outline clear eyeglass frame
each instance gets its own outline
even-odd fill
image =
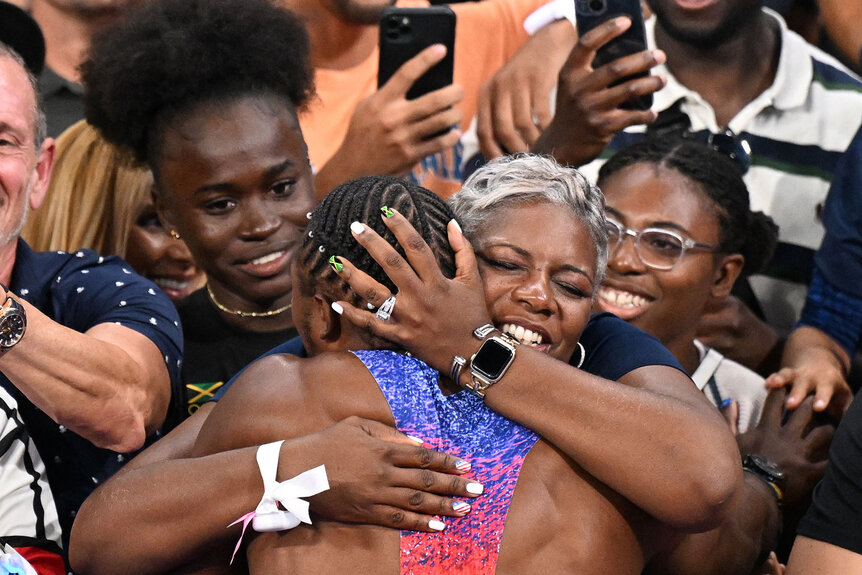
[[[640,230],[635,230],[626,226],[612,218],[606,217],[609,240],[609,249],[611,253],[621,245],[626,236],[632,237],[635,243],[635,252],[642,263],[650,268],[662,271],[670,271],[681,261],[687,252],[718,252],[718,246],[697,242],[690,238],[685,237],[675,231],[664,228],[651,227]],[[649,241],[652,237],[656,241],[663,241],[674,247],[663,250],[659,248],[651,248]],[[646,236],[648,242],[643,242]]]

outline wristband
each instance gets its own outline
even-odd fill
[[[743,468],[743,471],[747,472],[753,475],[760,480],[765,484],[770,487],[775,497],[779,507],[783,504],[783,492],[781,488],[774,482],[769,480],[759,473],[751,469]]]
[[[779,466],[762,456],[755,454],[747,454],[743,456],[742,463],[743,470],[754,475],[770,487],[779,505],[783,503],[784,494],[780,484],[785,479],[785,475]]]
[[[528,34],[532,36],[541,29],[558,20],[565,19],[569,20],[573,27],[576,28],[575,4],[573,0],[552,0],[536,10],[526,18],[523,25]]]
[[[241,534],[231,558],[231,565],[240,546],[248,524],[252,523],[253,530],[260,532],[280,531],[295,528],[300,522],[312,524],[309,513],[309,503],[301,498],[315,495],[329,489],[329,485],[324,464],[282,482],[275,481],[282,441],[278,441],[262,445],[258,448],[256,457],[264,485],[264,494],[256,509],[232,522],[228,527],[242,522],[243,526]],[[279,504],[285,509],[280,509]]]

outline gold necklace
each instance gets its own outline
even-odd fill
[[[276,316],[290,310],[292,306],[292,301],[285,306],[277,309],[264,312],[246,312],[246,311],[230,309],[219,302],[216,298],[208,283],[206,285],[209,297],[214,305],[220,310],[226,313],[238,316],[244,318],[260,318]]]

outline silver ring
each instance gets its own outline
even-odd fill
[[[396,298],[393,294],[386,299],[376,312],[375,316],[382,321],[386,321],[390,318],[395,306]]]

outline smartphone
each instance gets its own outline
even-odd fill
[[[603,46],[598,50],[592,65],[597,68],[625,56],[641,52],[647,49],[646,34],[642,9],[640,0],[574,0],[578,33],[580,37],[611,19],[621,16],[627,16],[632,23],[629,29]],[[651,108],[653,99],[651,94],[633,98],[623,103],[621,108],[647,110]],[[649,71],[640,74],[623,78],[612,85],[618,85],[633,78],[649,76]]]
[[[452,84],[453,80],[455,28],[457,15],[447,6],[435,6],[425,8],[407,8],[389,7],[383,13],[380,25],[380,55],[378,77],[378,87],[384,85],[404,63],[418,54],[424,49],[434,44],[444,44],[447,49],[446,57],[415,82],[406,95],[407,99],[413,99]]]

